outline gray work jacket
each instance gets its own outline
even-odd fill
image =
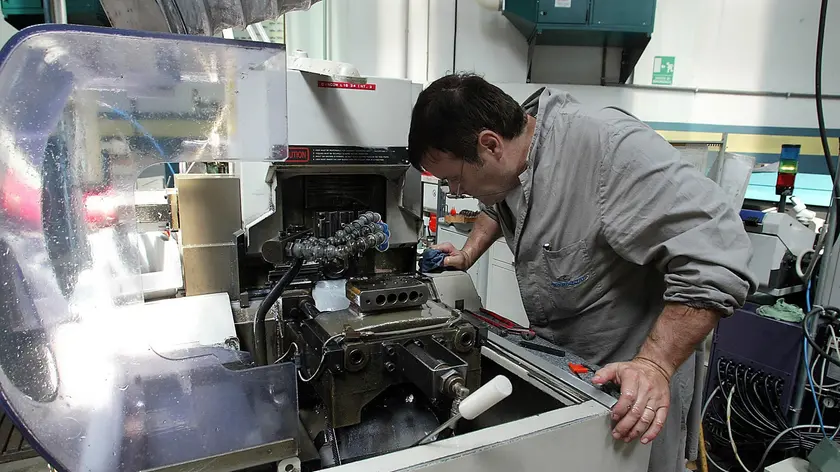
[[[680,153],[644,123],[616,108],[591,109],[583,106],[566,93],[544,88],[523,105],[538,121],[528,157],[529,169],[520,176],[525,202],[520,215],[512,215],[504,202],[482,210],[499,222],[512,253],[523,302],[532,326],[550,339],[599,364],[633,358],[667,301],[711,308],[730,315],[757,285],[748,268],[752,248],[739,216],[730,205],[719,187],[680,159]]]
[[[540,335],[596,364],[628,360],[636,355],[667,301],[714,309],[727,316],[744,303],[747,295],[756,288],[756,280],[747,268],[753,250],[741,221],[719,187],[680,159],[680,153],[644,123],[616,108],[593,109],[582,106],[567,93],[544,88],[522,106],[538,121],[528,157],[529,168],[519,177],[526,202],[516,216],[504,202],[481,209],[498,222],[512,253],[522,300],[532,328]],[[695,383],[695,359],[693,355],[674,375],[671,386],[671,408],[664,428],[652,445],[650,472],[684,471],[686,455],[693,457],[699,425],[686,420],[701,387]]]

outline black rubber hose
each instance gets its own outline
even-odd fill
[[[279,299],[285,289],[298,274],[303,264],[303,259],[295,259],[292,266],[271,289],[266,297],[262,302],[255,316],[253,325],[254,341],[254,356],[256,364],[260,366],[267,365],[267,356],[265,346],[266,341],[265,328],[265,323],[266,317],[270,309]]]
[[[820,317],[825,316],[829,318],[833,321],[836,321],[840,312],[837,308],[831,307],[825,307],[824,310],[820,308],[816,308],[804,316],[801,324],[807,341],[818,355],[840,367],[840,361],[838,360],[823,349],[816,341],[810,331],[811,318],[815,316]],[[810,365],[810,359],[806,359],[807,364]]]
[[[828,5],[828,0],[822,0],[820,10],[817,41],[815,75],[815,95],[818,123],[819,131],[825,158],[829,174],[833,180],[836,171],[832,161],[830,149],[828,141],[823,108],[822,85],[822,68],[824,43]],[[832,181],[835,199],[840,199],[840,183]]]

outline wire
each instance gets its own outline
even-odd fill
[[[316,369],[312,375],[308,378],[304,378],[302,374],[298,370],[298,375],[301,381],[307,383],[311,381],[317,377],[320,373],[324,364],[327,352],[326,348],[329,343],[339,338],[344,338],[344,333],[339,333],[328,338],[324,343],[321,350],[322,354],[318,365]]]
[[[840,346],[838,346],[838,340],[833,326],[829,324],[828,326],[831,337],[831,341],[833,345],[835,351],[838,355],[838,358],[840,358]],[[832,442],[840,431],[840,428],[836,428],[834,432],[830,438]],[[823,360],[823,366],[822,371],[824,376],[826,364],[826,360]],[[835,387],[840,384],[840,382],[834,384],[832,384],[831,387]],[[822,382],[825,380],[821,380],[821,384]]]
[[[806,309],[807,313],[811,311],[811,289],[812,283],[809,279],[808,281],[805,296]]]
[[[735,440],[736,427],[732,426],[736,418],[733,412],[737,413],[736,396],[742,401],[749,401],[749,391],[755,392],[757,397],[761,400],[757,387],[762,383],[765,387],[765,393],[770,400],[770,387],[766,377],[763,382],[756,382],[757,373],[751,376],[747,375],[736,375],[736,379],[746,383],[740,387],[733,385],[729,390],[729,394],[726,399],[726,418],[724,426],[726,431],[726,439],[721,439],[714,427],[715,419],[710,415],[709,409],[717,394],[727,387],[726,382],[722,374],[722,370],[727,370],[729,380],[733,378],[729,370],[732,365],[728,363],[725,368],[721,365],[721,360],[718,360],[719,381],[720,385],[713,390],[706,401],[701,412],[702,421],[712,421],[710,429],[712,433],[711,437],[730,446],[741,468],[747,472],[760,472],[770,453],[776,447],[780,452],[801,449],[813,449],[822,435],[818,433],[794,433],[796,437],[784,438],[789,434],[798,430],[814,428],[820,428],[820,425],[807,425],[792,427],[784,426],[783,430],[777,426],[771,435],[772,439],[764,451],[761,461],[755,469],[751,471],[746,465],[742,459]],[[740,441],[742,447],[748,446],[753,447],[767,444],[767,440],[755,438],[740,430],[739,436],[744,437]],[[707,459],[716,467],[721,470],[726,470],[714,461],[712,457],[707,455]],[[780,418],[778,423],[786,425],[786,420]],[[837,427],[827,427],[827,429],[838,431]],[[781,381],[777,380],[775,386]],[[752,383],[752,389],[749,388]]]
[[[840,393],[830,390],[840,386],[840,381],[829,384],[825,384],[825,379],[826,369],[828,361],[824,358],[819,356],[815,357],[810,369],[812,376],[815,376],[815,369],[820,360],[822,360],[822,364],[820,382],[817,386],[821,393],[823,390],[835,393]],[[840,342],[837,337],[836,332],[833,326],[829,324],[828,327],[831,337],[832,345],[826,348],[827,353],[833,349],[837,355],[837,358],[840,359]]]
[[[292,342],[289,347],[284,354],[274,361],[274,364],[277,364],[286,360],[290,353],[294,350],[295,353],[299,352],[298,351],[298,347],[296,343]]]
[[[701,424],[706,415],[706,413],[709,406],[719,391],[720,393],[721,387],[717,386],[712,392],[706,402],[701,412]],[[719,465],[712,459],[711,455],[707,454],[707,458],[709,462],[719,470],[727,472],[729,471],[729,469],[725,469]],[[717,363],[720,364],[720,362]]]
[[[825,359],[840,367],[840,360],[836,359],[823,349],[816,341],[810,331],[811,319],[816,316],[822,317],[825,316],[829,318],[833,321],[837,321],[837,315],[840,311],[836,308],[832,307],[825,307],[825,308],[815,305],[812,310],[806,314],[802,321],[802,326],[805,338],[812,348],[821,356]]]
[[[808,343],[803,339],[803,361],[805,364],[805,368],[815,406],[816,411],[820,426],[823,433],[824,437],[828,437],[825,427],[823,418],[818,399],[815,390],[813,378],[809,368],[809,364]]]
[[[796,430],[805,429],[818,428],[822,428],[822,425],[812,425],[801,425],[795,426],[788,428],[780,433],[774,438],[766,449],[759,463],[754,472],[759,472],[763,466],[769,454],[778,441],[784,436],[789,433]],[[837,427],[829,426],[828,429],[834,429],[836,435],[836,431],[840,431]]]
[[[738,462],[741,466],[746,472],[753,472],[747,468],[743,461],[738,453],[737,447],[733,436],[731,424],[732,399],[737,388],[733,386],[727,398],[726,421],[727,429],[731,446],[734,454]]]

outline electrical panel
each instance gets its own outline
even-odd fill
[[[524,36],[530,45],[621,47],[623,51],[620,78],[621,83],[626,81],[649,41],[653,31],[656,1],[652,0],[505,0],[502,13]]]
[[[715,331],[712,348],[709,359],[705,398],[721,383],[718,375],[719,369],[722,376],[732,376],[743,375],[749,370],[750,377],[764,385],[765,381],[774,394],[778,396],[778,404],[782,411],[789,413],[793,400],[797,377],[802,359],[803,332],[799,324],[776,320],[756,314],[757,305],[747,304],[743,309],[737,310],[732,316],[721,319]],[[724,378],[723,384],[732,385],[735,379]]]

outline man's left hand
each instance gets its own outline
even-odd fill
[[[631,361],[608,364],[596,373],[591,382],[599,386],[611,381],[621,386],[621,397],[612,410],[612,419],[617,423],[612,433],[615,440],[623,440],[628,443],[641,436],[641,444],[648,444],[658,435],[664,425],[670,405],[670,375],[654,362],[644,358],[636,358]]]

